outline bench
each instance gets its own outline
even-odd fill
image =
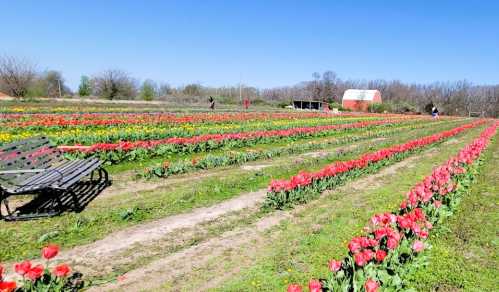
[[[0,218],[7,220],[23,220],[57,215],[63,212],[60,194],[69,193],[73,199],[73,204],[78,204],[78,198],[72,187],[88,176],[91,182],[103,183],[110,186],[109,174],[102,166],[102,162],[96,158],[70,160],[65,158],[60,150],[50,142],[47,137],[34,137],[0,147],[0,203],[4,204],[4,208],[0,207]],[[47,210],[30,214],[18,214],[17,210],[12,210],[9,205],[9,197],[16,195],[28,195],[26,194],[36,195],[52,202]],[[1,210],[5,209],[6,214]]]

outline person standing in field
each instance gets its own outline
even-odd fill
[[[249,98],[245,98],[243,101],[243,103],[245,110],[248,110],[250,103],[250,102]]]
[[[330,103],[328,103],[326,98],[324,98],[322,103],[323,107],[323,109],[325,112],[329,112],[330,111],[329,104]]]
[[[431,112],[432,116],[434,119],[438,119],[439,117],[439,112],[437,107],[435,106],[433,106]]]
[[[213,97],[211,96],[209,96],[210,109],[213,110],[215,109],[215,101]]]

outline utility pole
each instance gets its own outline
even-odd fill
[[[240,74],[239,90],[239,94],[241,105],[242,103],[242,82],[241,78],[242,80],[242,75]]]
[[[240,100],[242,103],[242,86],[240,81],[240,85],[239,83],[240,87],[239,85],[239,94]]]
[[[58,84],[59,94],[59,98],[62,98],[61,83],[60,81],[62,80],[58,79],[57,78]]]

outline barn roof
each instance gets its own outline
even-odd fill
[[[349,89],[345,91],[343,96],[343,100],[361,100],[370,101],[374,100],[374,99],[377,94],[380,95],[380,92],[377,90],[367,90],[353,89]]]

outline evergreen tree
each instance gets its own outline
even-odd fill
[[[145,80],[143,84],[140,91],[140,96],[143,100],[150,101],[156,96],[156,88],[155,83],[149,80]]]
[[[92,91],[92,88],[91,83],[89,77],[85,76],[82,76],[78,91],[80,97],[81,96],[87,96],[91,95]]]

